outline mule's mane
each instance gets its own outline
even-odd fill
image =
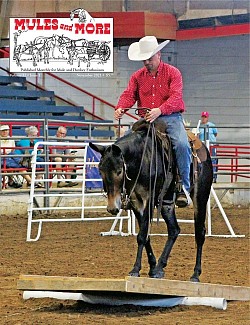
[[[132,128],[132,132],[131,132],[117,140],[114,145],[118,146],[123,154],[129,154],[131,161],[140,154],[145,155],[150,159],[152,154],[152,150],[157,150],[161,154],[163,159],[164,159],[165,163],[172,163],[172,154],[170,151],[172,150],[170,140],[165,131],[166,127],[165,123],[156,123],[157,121],[151,124],[147,122],[143,119],[141,119],[135,123]]]
[[[140,145],[145,142],[146,134],[147,133],[146,129],[142,129],[142,130],[134,132],[132,132],[118,139],[115,143],[115,145],[117,145],[123,151],[122,149],[129,149],[129,151],[136,152],[138,153]]]
[[[161,120],[156,119],[155,122],[151,124],[144,119],[141,119],[139,120],[133,124],[132,130],[135,131],[148,130],[150,128],[154,127],[157,131],[162,133],[165,134],[166,126],[166,124]]]

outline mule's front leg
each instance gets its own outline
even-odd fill
[[[137,242],[138,246],[136,260],[134,264],[133,268],[129,273],[130,276],[138,277],[140,276],[141,264],[142,254],[144,245],[139,237],[140,237],[138,233],[137,240]]]
[[[146,246],[146,248],[148,256],[150,263],[155,265],[155,258],[151,247],[149,238],[148,237],[149,215],[147,211],[144,211],[143,216],[139,213],[134,211],[139,225],[139,231],[137,237],[137,244],[138,246],[136,260],[134,264],[133,268],[129,273],[130,277],[131,276],[139,277],[140,275],[141,266],[142,254],[144,246]]]
[[[164,276],[164,270],[162,270],[166,267],[169,256],[173,246],[180,232],[180,229],[177,222],[174,207],[174,203],[169,204],[165,200],[165,203],[163,200],[163,205],[161,211],[162,216],[165,221],[167,225],[168,233],[168,238],[162,253],[159,259],[156,267],[153,273],[152,271],[151,277],[156,278],[163,278]]]
[[[149,274],[150,278],[152,274],[154,274],[155,269],[156,265],[156,259],[154,254],[152,248],[150,241],[150,237],[149,236],[145,246],[147,254],[149,266],[150,266]]]

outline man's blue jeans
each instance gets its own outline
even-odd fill
[[[191,151],[186,131],[184,125],[182,115],[181,113],[174,113],[170,115],[163,115],[158,118],[164,121],[167,126],[166,132],[171,139],[177,163],[178,168],[182,183],[187,191],[190,192],[190,173],[191,155]]]

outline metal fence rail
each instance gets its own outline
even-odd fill
[[[55,127],[54,120],[52,124],[45,124],[40,124],[40,130],[43,135],[39,138],[43,141],[35,145],[32,158],[32,170],[28,172],[17,170],[7,170],[4,166],[0,167],[0,182],[2,182],[2,176],[18,174],[29,173],[32,178],[31,189],[15,190],[11,191],[16,193],[29,192],[28,213],[27,241],[34,241],[38,240],[41,234],[43,223],[54,222],[111,220],[113,223],[109,232],[102,233],[105,235],[111,235],[115,234],[126,235],[131,234],[136,235],[136,229],[134,216],[129,212],[120,211],[116,217],[86,217],[85,210],[92,211],[106,209],[106,204],[85,204],[87,199],[100,198],[103,196],[102,190],[94,192],[87,192],[86,187],[86,181],[100,181],[100,178],[86,179],[86,170],[87,166],[97,166],[98,162],[87,161],[86,154],[88,146],[88,140],[80,142],[79,139],[71,138],[66,142],[57,142],[50,138],[47,131],[50,126]],[[250,170],[248,162],[250,158],[250,145],[232,144],[217,144],[219,161],[218,166],[218,177],[227,177],[229,180],[230,187],[222,185],[227,191],[233,188],[238,189],[243,188],[247,190],[247,186],[242,187],[238,184],[244,184],[238,181],[240,177],[245,180],[250,178]],[[50,151],[50,147],[63,146],[73,148],[77,148],[78,152],[76,156],[78,181],[81,183],[81,187],[74,188],[65,190],[59,189],[54,186],[58,181],[56,177],[57,176],[56,163],[51,160]],[[220,201],[222,197],[216,195],[215,189],[219,189],[218,182],[211,192],[229,230],[230,234],[228,237],[237,237],[221,205]],[[46,158],[44,162],[38,164],[43,164],[43,170],[38,170],[36,160],[39,144],[44,147],[43,157]],[[54,211],[68,211],[74,211],[79,216],[67,217],[53,217]],[[210,201],[208,204],[208,235],[212,237],[212,212]],[[36,190],[34,184],[37,172],[42,174],[44,187]],[[65,171],[72,174],[72,169],[75,168],[76,162],[62,162]],[[62,205],[61,202],[65,200],[76,199],[80,201],[76,204],[72,205]],[[12,192],[1,187],[1,193],[7,195]],[[127,223],[127,229],[124,233],[122,229],[125,220]],[[34,229],[35,224],[37,227],[37,233],[33,237]],[[0,153],[0,161],[7,156]],[[177,220],[180,222],[185,222],[190,223],[190,220]],[[119,225],[118,231],[114,231],[117,225]],[[220,163],[223,158],[227,163]],[[112,142],[106,142],[107,145]],[[6,122],[1,121],[1,124]],[[225,190],[222,195],[225,195]]]
[[[95,210],[102,209],[106,208],[106,206],[98,204],[93,204],[90,206],[86,206],[85,203],[86,197],[93,196],[99,197],[103,195],[101,188],[97,193],[86,193],[86,182],[95,181],[100,181],[100,178],[86,178],[86,170],[87,166],[96,166],[99,162],[91,162],[87,161],[87,155],[88,143],[80,142],[74,144],[74,149],[77,149],[81,151],[81,158],[73,162],[59,162],[63,165],[67,165],[67,168],[77,165],[78,171],[78,176],[77,181],[81,183],[80,193],[77,193],[73,190],[67,190],[67,192],[55,189],[51,184],[58,182],[58,179],[53,177],[52,173],[53,167],[57,162],[50,161],[40,162],[38,163],[36,159],[38,154],[38,147],[43,146],[44,150],[48,151],[50,147],[63,146],[72,148],[72,143],[66,142],[54,142],[47,141],[42,142],[38,142],[35,144],[31,162],[32,166],[32,180],[28,205],[28,216],[27,237],[27,241],[37,241],[41,234],[43,222],[59,222],[94,221],[113,220],[113,228],[119,220],[120,225],[118,233],[121,235],[127,235],[131,234],[131,217],[129,213],[125,215],[120,211],[115,217],[85,217],[85,209],[97,211]],[[45,172],[42,180],[45,190],[41,193],[35,191],[35,184],[36,168],[37,164],[43,164]],[[59,218],[50,217],[52,213],[59,210],[78,211],[78,217],[57,217]],[[68,198],[79,199],[79,203],[72,206],[66,202],[64,206],[59,206],[60,200],[64,198]],[[38,228],[36,236],[32,236],[32,225],[38,224]],[[127,222],[127,232],[122,232],[122,225],[125,219]],[[43,200],[43,206],[40,206],[39,198]],[[41,212],[37,217],[36,212]],[[116,234],[113,229],[113,234]]]

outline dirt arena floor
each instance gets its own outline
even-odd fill
[[[75,276],[91,278],[105,278],[124,279],[132,267],[134,261],[136,249],[136,239],[133,235],[128,237],[112,236],[101,236],[100,232],[109,230],[111,221],[92,222],[48,223],[43,226],[41,238],[36,242],[26,242],[27,216],[7,216],[1,215],[0,223],[0,324],[29,325],[42,324],[46,325],[81,324],[103,324],[110,325],[131,324],[136,325],[155,324],[159,325],[166,324],[184,325],[191,324],[207,325],[236,324],[241,325],[250,324],[249,302],[243,302],[229,301],[227,310],[223,311],[211,307],[199,306],[178,306],[171,308],[161,308],[130,306],[117,306],[91,305],[81,302],[56,300],[52,299],[36,299],[22,300],[22,293],[16,289],[16,283],[20,274],[68,276]],[[243,286],[249,286],[249,209],[230,208],[225,211],[236,234],[246,235],[242,238],[229,238],[211,237],[207,238],[204,246],[202,282]],[[180,280],[188,280],[193,271],[195,252],[194,236],[179,236],[172,252],[165,277],[169,279]],[[229,234],[219,210],[214,210],[213,215],[212,230],[214,234]],[[151,242],[158,258],[166,239],[164,236],[154,236]],[[179,209],[178,217],[192,218],[192,209]],[[193,225],[181,224],[182,233],[188,233],[192,232]],[[141,276],[147,276],[148,269],[145,254]],[[157,233],[162,231],[163,223],[159,225],[153,224],[152,232]]]

